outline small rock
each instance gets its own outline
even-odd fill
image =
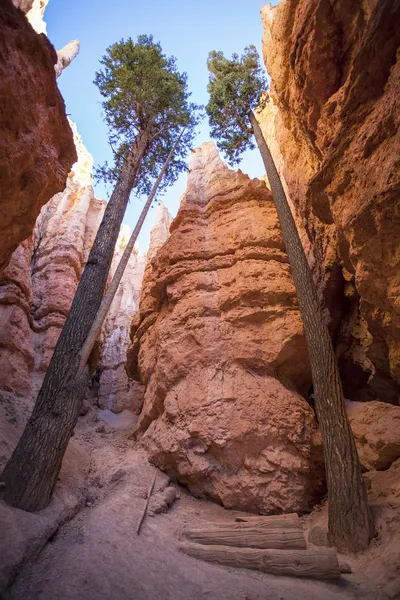
[[[121,480],[125,477],[127,473],[125,469],[124,469],[121,468],[114,472],[110,478],[110,483],[115,483]]]
[[[349,574],[353,572],[351,566],[347,563],[340,563],[339,568],[340,566],[340,572],[343,573],[349,573]]]
[[[177,497],[177,493],[176,488],[172,487],[167,487],[164,492],[164,499],[168,507],[170,507],[176,499]]]
[[[98,433],[105,433],[105,426],[102,424],[101,424],[97,426],[95,430]]]
[[[86,502],[86,507],[91,507],[92,506],[92,502]]]

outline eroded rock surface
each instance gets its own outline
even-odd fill
[[[400,396],[400,275],[399,253],[400,207],[399,198],[400,172],[399,153],[400,89],[399,32],[400,3],[375,0],[355,3],[350,0],[332,4],[329,0],[286,0],[273,9],[268,4],[262,8],[265,31],[263,43],[265,63],[272,80],[271,89],[272,104],[260,119],[287,187],[318,288],[330,311],[330,327],[336,342],[346,397],[354,399],[377,399],[397,404]]]
[[[15,8],[10,0],[2,0],[0,7],[0,103],[2,114],[0,147],[0,270],[7,265],[12,253],[22,241],[30,236],[41,207],[55,194],[64,189],[67,176],[76,157],[73,135],[67,119],[64,102],[57,88],[54,66],[57,61],[57,54],[45,36],[35,33],[24,14]]]
[[[125,409],[130,409],[139,413],[142,407],[144,390],[142,385],[138,382],[128,378],[125,368],[126,362],[126,353],[130,341],[129,334],[131,321],[138,308],[143,275],[146,262],[146,255],[139,255],[135,248],[130,258],[102,329],[99,370],[99,378],[98,401],[100,407],[118,413]],[[122,226],[110,272],[110,278],[113,276],[130,236],[129,228]]]
[[[4,324],[0,329],[0,388],[25,394],[31,391],[31,379],[30,374],[34,371],[42,373],[46,370],[67,315],[84,266],[105,208],[105,202],[95,199],[92,186],[92,158],[83,145],[74,125],[72,124],[77,151],[79,157],[68,177],[65,191],[54,196],[42,209],[36,223],[32,237],[16,249],[9,264],[0,277],[0,322]]]
[[[312,470],[311,437],[316,427],[313,411],[295,389],[307,391],[310,381],[308,360],[296,296],[272,198],[263,182],[230,170],[221,160],[214,144],[206,143],[192,155],[187,188],[176,219],[172,222],[170,237],[153,258],[144,278],[140,309],[132,327],[132,344],[128,356],[128,371],[146,385],[145,401],[137,429],[152,461],[163,470],[173,472],[193,493],[217,499],[225,506],[266,512],[301,511],[309,507],[315,493]]]
[[[362,467],[367,471],[376,470],[387,470],[400,456],[400,407],[390,405],[385,403],[372,401],[367,403],[355,402],[347,402],[346,409],[354,435]]]

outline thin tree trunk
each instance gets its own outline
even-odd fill
[[[373,535],[373,526],[356,447],[345,408],[342,387],[333,347],[318,298],[312,276],[279,175],[254,113],[251,111],[249,115],[254,134],[266,169],[278,215],[297,293],[311,365],[317,413],[321,429],[328,486],[329,536],[330,542],[340,550],[356,552],[366,549]]]
[[[112,280],[108,288],[98,312],[83,346],[77,376],[80,377],[83,372],[94,345],[99,335],[104,321],[112,303],[134,247],[136,241],[149,209],[164,175],[174,155],[176,148],[182,137],[184,130],[182,131],[172,148],[165,162],[146,202],[121,258]]]
[[[129,197],[140,167],[141,161],[151,140],[151,131],[149,127],[139,134],[127,159],[106,209],[68,315],[40,390],[31,416],[17,445],[0,478],[5,484],[2,496],[8,504],[29,511],[36,511],[45,508],[48,504],[61,467],[63,457],[77,420],[88,379],[87,374],[76,378],[82,347],[101,303],[114,250]]]

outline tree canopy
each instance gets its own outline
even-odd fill
[[[242,153],[247,149],[254,149],[253,132],[249,121],[248,112],[263,104],[267,101],[267,95],[263,93],[268,89],[267,79],[260,64],[260,60],[256,47],[252,45],[245,48],[243,55],[233,54],[231,59],[226,58],[221,51],[211,51],[208,56],[207,65],[210,75],[207,89],[210,95],[209,103],[206,107],[211,128],[211,136],[216,139],[218,148],[223,151],[231,165],[235,165],[240,162]]]
[[[106,123],[109,130],[109,140],[113,151],[114,161],[113,166],[105,165],[97,169],[96,177],[112,183],[117,181],[124,163],[137,136],[143,131],[150,128],[151,134],[151,142],[141,162],[136,188],[138,194],[149,193],[153,182],[157,176],[182,128],[187,128],[162,183],[164,188],[174,182],[179,173],[186,168],[185,157],[190,149],[194,134],[194,129],[199,120],[197,106],[189,101],[190,95],[187,88],[187,74],[178,72],[175,57],[164,55],[159,43],[154,42],[153,36],[140,35],[136,43],[130,38],[115,43],[109,47],[100,62],[103,68],[96,73],[94,82],[105,99],[102,104]]]

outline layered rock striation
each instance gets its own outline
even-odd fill
[[[221,160],[214,143],[206,143],[191,156],[187,188],[178,213],[170,228],[171,235],[153,258],[145,274],[139,312],[132,323],[132,347],[128,351],[128,372],[147,386],[137,431],[153,462],[165,471],[171,472],[195,494],[216,499],[225,506],[264,512],[303,511],[310,507],[316,491],[310,443],[316,428],[313,410],[296,390],[306,391],[310,384],[310,374],[301,320],[294,287],[272,197],[263,181],[249,179],[244,173],[231,171]]]
[[[15,7],[10,0],[2,0],[0,7],[0,102],[2,114],[0,140],[0,270],[7,265],[13,252],[22,241],[30,236],[41,207],[55,194],[64,189],[67,176],[76,157],[73,135],[67,119],[64,102],[57,88],[54,66],[57,62],[57,54],[45,36],[36,33],[23,13]],[[29,2],[20,2],[24,10],[33,10]]]
[[[400,268],[400,204],[399,200],[400,164],[398,159],[400,148],[400,63],[399,58],[400,32],[397,24],[400,18],[400,3],[375,0],[354,3],[349,0],[334,4],[326,0],[286,0],[274,8],[267,4],[262,10],[265,31],[263,43],[265,63],[271,78],[271,103],[259,118],[288,192],[319,291],[330,311],[330,326],[337,349],[345,392],[348,398],[363,400],[377,399],[396,404],[400,397]]]
[[[70,307],[84,266],[104,211],[106,202],[94,198],[92,183],[92,158],[84,147],[75,127],[72,123],[78,159],[68,177],[66,189],[52,198],[41,211],[31,237],[15,250],[7,267],[0,276],[0,321],[4,324],[0,329],[0,389],[26,394],[31,390],[31,374],[35,372],[42,373],[46,370]]]

